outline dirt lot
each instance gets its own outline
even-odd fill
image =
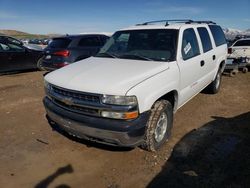
[[[157,153],[149,153],[138,148],[134,149],[127,149],[110,147],[70,138],[52,130],[45,117],[45,113],[42,103],[43,93],[43,72],[31,72],[19,74],[0,76],[0,171],[0,187],[108,187],[112,188],[123,187],[157,187],[161,186],[180,187],[250,187],[250,181],[250,79],[250,73],[246,74],[239,73],[235,78],[224,76],[221,91],[216,95],[199,94],[179,110],[175,115],[172,139]]]

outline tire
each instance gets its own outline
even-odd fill
[[[245,66],[242,70],[243,73],[247,73],[248,72],[248,68],[246,67]]]
[[[44,71],[45,70],[42,66],[42,63],[43,57],[41,58],[37,61],[37,67],[40,71]]]
[[[221,84],[221,78],[222,74],[220,69],[219,69],[213,82],[208,85],[207,89],[208,93],[213,94],[215,94],[219,92]]]
[[[145,137],[143,145],[141,147],[146,150],[149,151],[154,152],[158,150],[169,138],[171,134],[171,131],[173,123],[173,108],[170,102],[165,100],[161,100],[156,102],[151,110],[151,114],[147,123],[145,134]],[[158,133],[156,132],[160,133],[162,134],[156,134]]]
[[[235,70],[231,71],[229,75],[231,76],[229,77],[234,77],[237,73],[237,71],[233,71]]]

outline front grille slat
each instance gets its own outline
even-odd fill
[[[72,97],[74,100],[74,98],[78,100],[92,102],[99,103],[99,97],[94,95],[82,93],[78,93],[73,91],[66,90],[52,86],[54,87],[52,87],[53,91],[54,92],[60,95],[62,95],[68,97]]]
[[[99,110],[93,107],[94,108],[89,107],[85,107],[80,104],[77,104],[76,100],[77,101],[81,101],[81,103],[87,102],[85,103],[91,104],[89,103],[96,105],[100,104],[100,97],[97,95],[86,93],[82,93],[75,91],[65,89],[53,86],[52,87],[51,97],[53,98],[53,102],[62,107],[68,110],[83,114],[90,115],[99,116]],[[53,92],[54,93],[57,95],[61,96],[61,98],[71,98],[73,103],[72,104],[72,105],[67,104],[55,96],[53,96]]]

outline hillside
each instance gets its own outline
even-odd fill
[[[244,30],[244,31],[236,29],[228,28],[224,28],[223,30],[227,39],[230,40],[234,40],[234,38],[238,35],[249,35],[250,37],[250,29]]]
[[[25,38],[26,39],[39,38],[37,39],[42,38],[50,38],[50,36],[46,35],[32,34],[20,31],[14,30],[1,30],[0,28],[0,34],[2,34],[10,36],[21,39]]]

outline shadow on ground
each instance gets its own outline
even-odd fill
[[[193,130],[182,138],[176,145],[174,148],[171,156],[163,167],[161,172],[150,182],[148,186],[149,188],[156,187],[214,187],[229,187],[233,188],[244,187],[250,187],[250,112],[248,112],[232,118],[213,117],[215,120],[208,123],[199,129]]]
[[[68,173],[73,173],[73,169],[71,165],[66,165],[66,166],[58,168],[57,171],[47,177],[39,182],[35,187],[36,188],[47,188],[55,179],[61,175]],[[71,187],[65,184],[60,184],[62,185],[59,185],[55,188],[69,188]]]

